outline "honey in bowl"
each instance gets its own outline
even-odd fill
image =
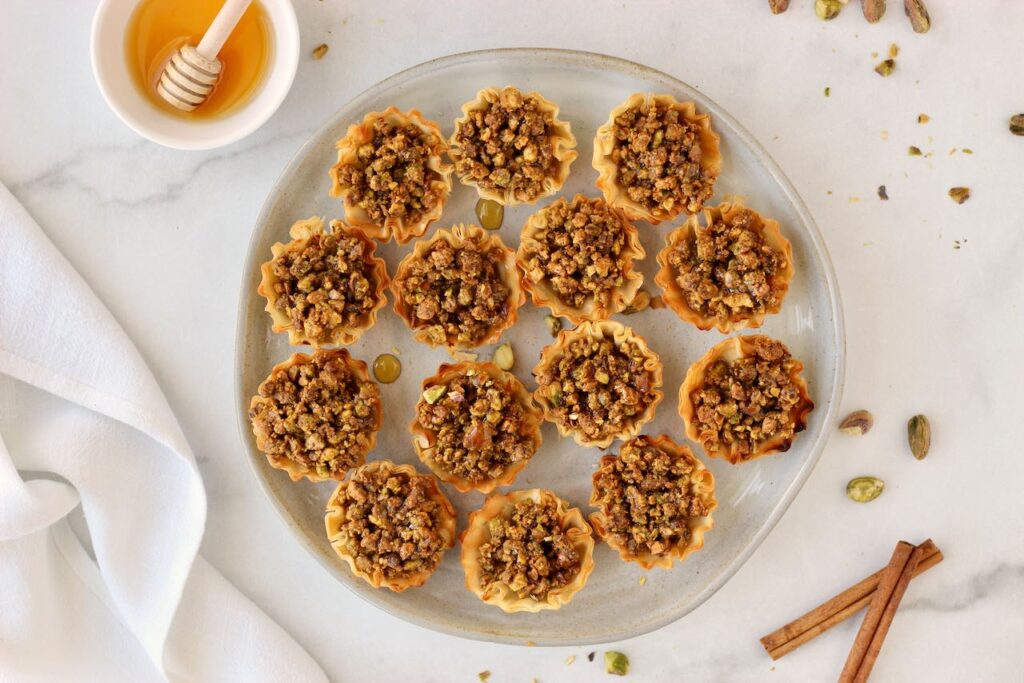
[[[174,116],[189,119],[206,119],[219,117],[229,113],[251,99],[263,82],[271,59],[272,37],[270,21],[261,3],[256,0],[250,5],[218,54],[222,69],[219,81],[205,102],[190,112],[181,111],[164,101],[157,92],[156,87],[168,59],[184,44],[197,45],[223,4],[223,0],[142,0],[131,17],[126,35],[126,57],[133,80],[153,106]]]

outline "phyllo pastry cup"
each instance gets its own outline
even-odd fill
[[[620,211],[609,206],[603,199],[576,195],[570,203],[561,198],[530,216],[523,229],[516,261],[523,274],[523,283],[536,305],[549,308],[553,315],[567,317],[575,324],[588,320],[602,320],[625,309],[635,297],[643,282],[643,274],[634,269],[634,261],[646,257],[635,227]]]
[[[445,551],[453,546],[456,538],[456,511],[431,476],[418,473],[412,465],[397,465],[387,460],[376,460],[356,469],[348,480],[340,483],[327,504],[325,518],[326,533],[333,549],[355,574],[376,588],[385,587],[395,592],[423,585],[439,565]]]
[[[663,301],[682,319],[704,331],[716,327],[722,333],[761,326],[766,316],[779,311],[794,274],[792,246],[782,235],[777,221],[765,217],[735,201],[704,209],[704,225],[694,215],[667,236],[666,245],[656,257],[660,267],[654,281],[663,289]]]
[[[600,173],[596,184],[610,204],[620,209],[632,220],[642,220],[653,224],[672,219],[682,213],[696,213],[711,197],[722,163],[718,135],[712,130],[710,115],[697,113],[694,102],[680,102],[668,94],[635,93],[612,111],[607,122],[598,129],[594,142],[593,167]]]
[[[531,395],[517,378],[490,362],[464,362],[442,365],[437,374],[423,381],[420,398],[416,406],[416,417],[410,426],[416,452],[422,462],[439,478],[463,493],[474,489],[487,495],[497,487],[512,484],[540,446],[542,416]]]
[[[461,536],[461,563],[465,573],[467,588],[486,603],[496,605],[506,612],[535,612],[562,608],[584,586],[593,568],[594,541],[591,528],[578,508],[574,508],[550,491],[536,488],[489,496],[480,510],[470,513],[467,527]]]
[[[633,329],[614,321],[583,322],[574,329],[561,331],[553,343],[542,350],[540,361],[533,371],[538,384],[534,396],[546,419],[555,424],[561,436],[571,436],[579,445],[606,448],[617,438],[625,440],[637,435],[643,426],[654,417],[656,408],[663,398],[661,390],[663,368],[659,357]]]
[[[258,293],[268,300],[265,310],[271,315],[273,332],[287,332],[292,345],[308,344],[314,347],[351,344],[376,322],[378,311],[386,305],[385,291],[389,282],[385,262],[375,256],[376,244],[360,230],[333,220],[325,230],[323,218],[316,216],[294,223],[288,232],[292,240],[286,244],[276,243],[271,247],[272,259],[262,264]]]
[[[271,466],[286,471],[294,482],[306,477],[309,481],[342,480],[350,468],[361,465],[374,446],[382,421],[382,406],[378,387],[369,377],[366,364],[351,357],[347,349],[316,350],[313,355],[295,354],[273,368],[268,378],[261,383],[250,403],[249,413],[258,449],[266,455]]]
[[[449,142],[449,154],[455,165],[455,171],[464,184],[476,187],[480,197],[510,206],[522,203],[533,203],[560,190],[568,176],[571,164],[577,156],[575,139],[569,123],[558,119],[559,107],[536,92],[523,93],[510,85],[500,90],[492,87],[479,91],[475,99],[462,106],[463,116],[455,121],[455,130]]]
[[[623,560],[637,563],[645,569],[656,567],[671,569],[675,558],[681,562],[689,555],[703,547],[703,535],[714,526],[711,513],[717,505],[714,495],[714,479],[712,473],[698,460],[687,446],[677,444],[665,435],[650,437],[641,435],[623,443],[618,455],[607,455],[601,459],[599,470],[594,473],[590,504],[600,509],[588,517],[595,533],[617,551]]]
[[[519,308],[525,301],[513,251],[505,245],[497,235],[488,233],[478,226],[457,225],[448,230],[439,230],[428,240],[418,241],[411,252],[400,263],[390,287],[395,297],[394,310],[412,330],[416,339],[432,346],[445,346],[452,350],[473,348],[497,341],[503,331],[515,324]]]
[[[453,166],[442,159],[448,147],[437,124],[426,119],[415,109],[403,113],[393,106],[382,112],[369,112],[361,122],[350,126],[345,136],[337,141],[338,159],[329,172],[332,182],[330,196],[343,198],[346,218],[349,223],[363,229],[372,237],[383,240],[393,237],[400,244],[423,234],[429,224],[441,217],[444,205],[451,190]]]
[[[687,437],[702,446],[706,454],[736,464],[774,453],[788,451],[797,434],[806,428],[808,416],[814,406],[801,373],[803,366],[789,351],[783,343],[763,335],[745,335],[726,339],[708,351],[705,356],[689,368],[679,393],[679,412],[685,423]]]

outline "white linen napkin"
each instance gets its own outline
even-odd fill
[[[206,495],[192,453],[162,393],[140,355],[113,317],[4,186],[0,183],[0,681],[194,682],[327,681],[323,672],[296,642],[197,555],[206,516]],[[66,517],[81,503],[93,552],[89,553]]]

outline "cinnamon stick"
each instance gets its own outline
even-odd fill
[[[904,541],[899,541],[896,546],[869,605],[867,612],[852,646],[848,658],[839,678],[839,683],[858,683],[866,680],[876,659],[900,601],[920,559],[923,550]]]
[[[760,639],[760,641],[772,659],[776,660],[792,651],[850,617],[869,604],[885,568],[883,568],[791,622]],[[934,566],[943,560],[943,554],[930,538],[918,545],[922,550],[921,559],[914,571],[915,577]]]

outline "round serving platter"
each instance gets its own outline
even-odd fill
[[[824,446],[843,383],[845,348],[841,307],[833,269],[819,231],[795,190],[760,144],[725,111],[695,89],[666,74],[620,59],[588,53],[543,49],[511,49],[453,55],[416,66],[382,81],[341,108],[295,155],[268,196],[254,230],[246,262],[237,333],[237,410],[247,457],[265,493],[307,552],[357,595],[394,616],[431,629],[468,638],[517,644],[564,645],[606,642],[635,636],[672,622],[702,604],[734,574],[782,516],[811,471]],[[337,483],[292,482],[285,473],[272,468],[256,448],[247,415],[249,400],[273,366],[301,348],[289,347],[286,334],[274,334],[257,289],[260,264],[269,259],[273,242],[286,240],[292,222],[315,215],[343,218],[341,202],[328,196],[328,169],[336,159],[335,141],[366,113],[394,105],[403,110],[417,108],[449,135],[462,105],[484,87],[510,85],[538,91],[561,107],[560,118],[570,121],[580,155],[558,197],[599,196],[590,162],[593,136],[610,111],[634,92],[662,92],[697,103],[698,110],[710,113],[721,142],[723,165],[712,203],[737,194],[762,214],[777,219],[793,247],[796,274],[782,308],[757,331],[783,340],[801,362],[816,407],[790,451],[736,466],[704,456],[698,444],[690,445],[714,473],[719,506],[703,549],[669,571],[647,570],[622,562],[606,544],[597,543],[593,576],[573,601],[558,611],[507,614],[467,592],[456,546],[425,585],[399,594],[369,586],[336,557],[325,536],[323,507]],[[375,325],[349,350],[369,365],[380,352],[396,352],[404,366],[398,382],[381,386],[385,421],[370,459],[386,458],[427,471],[414,454],[409,429],[421,381],[451,359],[446,351],[419,344],[392,309],[390,301]],[[684,426],[677,412],[677,392],[688,367],[724,336],[681,322],[670,309],[651,310],[616,318],[643,336],[664,362],[664,400],[643,433],[665,433],[685,443]],[[548,487],[588,514],[591,476],[604,452],[558,436],[554,425],[545,422],[541,447],[512,488]],[[544,346],[552,341],[542,311],[528,302],[520,310],[520,321],[501,337],[515,347],[515,374],[531,389],[536,386],[530,373]],[[475,222],[476,191],[456,181],[441,220],[428,229],[427,238],[439,227]],[[641,266],[649,293],[657,294],[655,256],[677,220],[659,227],[637,224],[647,256]],[[511,248],[518,247],[520,230],[530,213],[554,200],[552,196],[533,205],[507,208],[499,237]],[[460,528],[485,497],[475,492],[461,494],[446,484],[441,486],[458,511]],[[381,248],[390,273],[413,246],[390,243]],[[480,360],[490,359],[495,346],[478,348]]]

